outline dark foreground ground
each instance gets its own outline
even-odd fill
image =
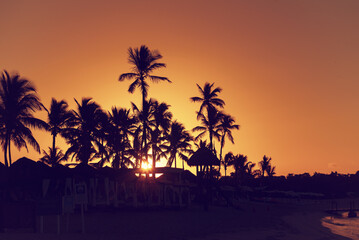
[[[10,230],[4,233],[0,233],[0,240],[36,239],[75,240],[103,240],[140,239],[157,240],[166,239],[190,240],[199,239],[213,240],[218,239],[271,240],[292,239],[333,240],[348,239],[333,234],[321,225],[320,219],[324,216],[324,203],[318,202],[296,203],[269,203],[242,201],[238,208],[228,207],[210,207],[207,212],[202,206],[194,205],[187,209],[175,210],[116,210],[112,209],[90,210],[85,213],[85,233],[82,233],[81,217],[80,213],[73,214],[69,217],[68,232],[66,230],[66,216],[60,216],[60,234],[57,234],[57,216],[44,216],[44,233],[33,233],[30,229]],[[38,230],[40,221],[38,217],[37,222]]]

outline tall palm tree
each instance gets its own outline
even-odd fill
[[[107,117],[99,105],[90,98],[83,98],[81,104],[75,99],[77,106],[78,110],[73,112],[74,117],[73,121],[75,125],[71,128],[66,129],[63,134],[67,141],[70,145],[69,149],[65,152],[66,157],[72,155],[72,157],[81,162],[87,164],[92,160],[101,156],[104,154],[107,154],[103,145],[104,134],[102,128],[103,124]]]
[[[35,88],[29,80],[21,77],[17,74],[10,75],[7,71],[3,71],[0,80],[0,126],[1,132],[0,134],[2,146],[4,150],[4,161],[6,166],[10,166],[12,164],[11,155],[11,141],[19,150],[23,147],[27,149],[27,142],[38,152],[40,152],[40,147],[33,135],[29,127],[37,129],[46,129],[46,122],[34,117],[33,114],[36,110],[41,110],[44,108],[40,101]]]
[[[58,147],[52,148],[49,147],[49,152],[46,152],[44,149],[43,152],[44,156],[40,158],[40,161],[49,165],[52,167],[53,167],[60,164],[62,161],[66,161],[68,159]]]
[[[218,129],[221,135],[220,150],[220,160],[222,163],[222,152],[225,142],[226,137],[233,143],[234,143],[234,139],[232,134],[232,130],[236,129],[238,130],[240,125],[234,124],[235,122],[233,118],[229,115],[225,114],[223,114],[220,120],[220,124],[218,125]],[[219,167],[219,172],[221,168],[221,164]]]
[[[129,137],[134,135],[136,120],[130,113],[129,109],[113,107],[109,113],[109,120],[110,122],[106,139],[110,154],[113,158],[112,165],[115,168],[123,167],[134,166],[134,163],[130,160],[129,156],[131,145]]]
[[[192,102],[200,102],[201,104],[200,109],[197,114],[202,113],[203,113],[203,109],[210,110],[208,109],[213,109],[218,107],[223,108],[225,104],[225,103],[222,99],[218,98],[218,92],[219,94],[222,90],[222,89],[218,87],[212,90],[214,83],[210,84],[211,83],[206,82],[203,89],[197,83],[197,86],[199,90],[201,96],[199,97],[192,97],[190,98]]]
[[[171,126],[170,131],[167,137],[167,140],[163,147],[166,151],[166,152],[169,156],[169,159],[167,163],[167,166],[171,167],[174,161],[175,165],[175,168],[177,168],[177,154],[182,160],[182,167],[184,170],[184,161],[188,161],[188,154],[192,154],[191,146],[192,138],[188,132],[185,129],[184,125],[176,121],[174,121]]]
[[[50,152],[57,152],[55,151],[56,145],[56,136],[64,131],[64,129],[70,126],[71,124],[71,120],[73,119],[73,115],[71,111],[68,110],[68,105],[66,101],[65,100],[57,101],[56,99],[52,98],[52,99],[49,112],[46,108],[46,110],[48,113],[48,122],[47,120],[48,127],[53,137],[52,149],[54,149]]]
[[[265,173],[268,172],[268,168],[271,167],[271,160],[272,160],[271,158],[266,156],[267,155],[264,155],[262,161],[259,162],[260,169],[261,173],[261,176],[264,177]]]
[[[129,63],[133,66],[132,71],[133,72],[120,74],[119,81],[123,81],[126,79],[130,80],[134,80],[130,85],[128,91],[132,94],[136,88],[140,88],[142,95],[142,107],[144,108],[145,103],[147,98],[149,85],[147,79],[150,79],[154,82],[164,81],[171,82],[167,77],[163,77],[154,75],[151,75],[154,70],[166,67],[166,64],[158,62],[162,57],[162,56],[157,50],[151,51],[147,46],[143,45],[139,48],[129,48],[128,51],[129,56],[128,59]],[[144,126],[143,138],[144,140],[141,146],[142,150],[148,149],[146,132]],[[145,159],[147,159],[147,151],[144,151]]]
[[[222,99],[218,98],[218,92],[219,94],[222,90],[222,89],[218,87],[213,89],[214,83],[210,84],[207,81],[202,89],[197,83],[198,90],[199,88],[200,96],[198,97],[193,97],[189,99],[193,102],[200,102],[201,104],[199,111],[197,113],[197,119],[202,120],[206,118],[208,123],[211,124],[216,123],[216,119],[211,119],[216,116],[215,112],[218,112],[217,107],[222,108],[224,107],[225,103]],[[212,140],[214,132],[214,127],[210,127],[208,128],[210,140],[210,149],[213,150],[213,142]],[[204,114],[204,109],[208,110],[207,111],[207,115]]]

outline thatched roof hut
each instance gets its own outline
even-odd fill
[[[187,162],[188,165],[191,166],[211,166],[215,165],[218,166],[220,165],[220,161],[213,152],[209,149],[205,147],[201,147],[203,148],[199,148],[190,158]]]

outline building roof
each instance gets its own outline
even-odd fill
[[[199,148],[190,158],[187,162],[188,165],[191,166],[197,166],[204,165],[202,166],[216,165],[220,165],[220,161],[219,160],[213,152],[209,149],[205,147],[201,147],[203,148]]]

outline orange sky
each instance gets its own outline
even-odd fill
[[[131,95],[127,91],[129,82],[117,82],[119,74],[130,71],[127,61],[127,49],[145,44],[152,49],[158,49],[164,57],[163,62],[167,63],[167,69],[159,71],[158,75],[167,76],[173,83],[150,84],[149,96],[170,104],[175,118],[182,122],[190,129],[197,125],[195,112],[200,105],[189,102],[189,98],[198,94],[195,83],[202,85],[207,81],[223,88],[221,96],[226,102],[225,111],[234,116],[241,129],[235,133],[235,145],[227,144],[224,150],[247,155],[251,162],[259,162],[264,154],[271,156],[279,174],[311,172],[317,171],[327,173],[333,170],[345,173],[355,173],[359,168],[357,149],[359,144],[359,66],[359,1],[310,1],[289,1],[285,0],[241,1],[92,1],[2,0],[0,4],[2,11],[0,18],[0,69],[15,71],[33,81],[44,104],[49,107],[51,97],[67,100],[71,107],[75,106],[73,98],[92,97],[107,111],[113,106],[130,107],[130,101],[140,104],[140,92]],[[46,150],[51,144],[50,133],[36,132],[41,148]],[[40,156],[31,148],[29,153],[13,151],[14,158],[24,155],[37,160]],[[46,118],[43,112],[39,117]]]

